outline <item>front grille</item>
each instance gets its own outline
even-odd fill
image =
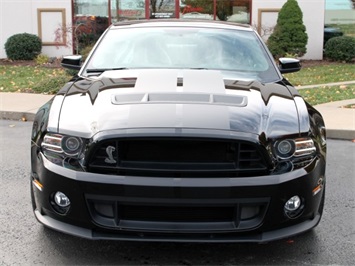
[[[96,173],[123,175],[166,177],[190,177],[243,176],[264,175],[268,173],[268,168],[262,152],[254,144],[243,142],[225,140],[203,139],[163,138],[150,138],[148,139],[122,139],[106,140],[98,143],[92,151],[88,161],[88,171]]]
[[[218,204],[213,204],[210,199],[207,203],[202,198],[199,203],[192,201],[188,204],[188,199],[178,200],[174,202],[164,199],[155,199],[155,202],[140,201],[128,202],[121,198],[109,197],[105,196],[101,197],[96,195],[86,195],[86,200],[90,214],[94,222],[98,225],[106,228],[138,230],[165,230],[170,231],[179,230],[192,230],[196,231],[203,230],[223,230],[236,231],[253,229],[259,227],[263,220],[269,203],[269,198],[251,199],[229,199],[224,203],[220,199]]]

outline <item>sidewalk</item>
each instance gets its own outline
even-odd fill
[[[315,107],[323,116],[327,130],[327,137],[330,138],[353,140],[355,139],[355,108],[341,108],[350,104],[355,104],[355,98],[350,100],[328,103],[315,106]],[[53,95],[32,94],[22,93],[0,93],[0,119],[5,119],[29,121],[33,121],[38,108],[51,99]]]
[[[343,107],[351,104],[355,106],[355,97],[354,99],[341,101],[322,104],[314,106],[322,115],[324,119],[327,132],[327,138],[345,139],[350,140],[355,140],[355,108],[345,108]]]
[[[33,121],[38,108],[51,99],[55,95],[49,95],[26,93],[4,93],[0,92],[0,119],[20,120],[29,121]]]

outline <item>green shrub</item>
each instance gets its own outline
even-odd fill
[[[73,77],[77,75],[79,71],[80,70],[70,69],[65,69],[65,73],[70,76]]]
[[[355,39],[354,37],[346,36],[339,36],[341,37],[336,37],[329,39],[325,45],[325,51],[324,53],[327,58],[334,61],[342,61],[351,62],[354,60],[355,56]]]
[[[77,37],[78,39],[79,45],[78,50],[80,51],[86,47],[89,46],[93,46],[97,41],[100,37],[102,35],[91,33],[82,33]]]
[[[80,52],[80,53],[82,56],[82,61],[84,62],[93,48],[94,46],[94,44],[90,44],[92,45],[89,45],[83,48]]]
[[[47,55],[41,54],[39,55],[35,58],[35,63],[38,65],[42,65],[48,63],[49,63],[49,57]]]
[[[40,54],[42,47],[42,43],[39,37],[35,35],[26,33],[21,33],[23,34],[16,34],[8,38],[5,44],[5,50],[8,58],[12,60],[33,60],[36,56]]]
[[[63,75],[61,76],[56,76],[50,77],[47,79],[43,80],[39,82],[35,85],[32,88],[33,91],[39,93],[54,94],[66,84],[69,80],[68,76]]]
[[[280,11],[278,15],[277,23],[272,34],[270,36],[267,42],[268,47],[270,51],[275,58],[283,57],[287,54],[295,54],[299,57],[303,56],[307,52],[306,46],[308,41],[308,37],[305,26],[303,23],[303,15],[301,10],[296,0],[288,0],[283,6]]]

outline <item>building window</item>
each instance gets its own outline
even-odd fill
[[[140,19],[159,18],[211,19],[242,23],[246,23],[250,24],[251,18],[250,13],[252,0],[72,0],[74,8],[74,17],[76,24],[81,23],[85,24],[85,17],[92,18],[100,17],[102,21],[106,17],[107,25],[113,22],[125,20]]]
[[[184,19],[198,19],[221,20],[233,22],[250,24],[251,18],[250,13],[252,0],[72,0],[74,12],[73,19],[73,41],[75,45],[74,52],[80,52],[81,49],[91,45],[97,41],[100,36],[107,28],[112,23],[119,21],[143,19],[181,18]]]
[[[108,17],[108,0],[74,0],[74,11],[76,15],[91,15],[104,17]]]
[[[181,18],[190,19],[211,19],[220,20],[233,22],[240,23],[250,24],[251,16],[250,17],[251,5],[251,0],[206,0],[202,1],[194,0],[185,0],[180,7],[182,13]]]
[[[175,11],[176,11],[176,1],[174,0],[150,0],[150,4],[149,9],[150,18],[154,19],[171,18],[176,18],[178,17]]]
[[[108,0],[73,0],[74,13],[73,18],[73,33],[74,43],[76,44],[74,48],[75,52],[78,52],[82,49],[95,43],[96,41],[107,28],[109,25],[110,18]]]
[[[344,35],[355,36],[355,0],[326,0],[325,21],[325,27],[327,28],[324,32],[324,37],[325,43],[329,38]]]
[[[112,18],[113,22],[118,21],[127,20],[131,20],[144,19],[145,17],[145,6],[146,8],[145,0],[112,0],[111,9]]]

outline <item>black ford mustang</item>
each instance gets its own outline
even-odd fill
[[[265,242],[295,235],[314,228],[321,220],[325,191],[326,140],[324,123],[320,114],[306,102],[281,74],[300,70],[299,60],[281,58],[277,67],[262,40],[251,28],[241,25],[213,22],[165,20],[126,22],[113,25],[105,32],[82,65],[80,56],[68,56],[63,59],[63,66],[79,70],[78,75],[65,85],[52,100],[38,110],[33,126],[31,153],[31,191],[34,213],[39,222],[50,228],[73,235],[91,239],[154,241],[227,242]]]

